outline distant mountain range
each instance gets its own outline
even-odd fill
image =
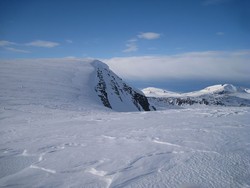
[[[246,88],[240,87],[235,86],[231,84],[219,84],[221,85],[216,85],[205,88],[199,91],[190,92],[186,93],[178,93],[169,91],[162,89],[152,87],[146,88],[142,90],[147,97],[150,102],[150,104],[154,106],[158,109],[167,108],[173,106],[198,105],[209,105],[232,106],[250,106],[250,90]]]

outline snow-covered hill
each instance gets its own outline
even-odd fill
[[[238,87],[231,84],[219,84],[221,85],[216,85],[208,87],[205,88],[199,91],[192,92],[184,94],[186,96],[199,96],[211,94],[227,94],[231,95],[246,94],[246,89],[242,88],[243,87]]]
[[[155,88],[149,87],[151,88],[146,88],[142,90],[144,94],[148,97],[150,104],[155,106],[158,109],[162,109],[169,108],[172,106],[179,106],[199,104],[207,105],[211,105],[234,106],[250,106],[250,97],[249,90],[245,88],[239,87],[234,86],[230,84],[223,84],[211,86],[201,90],[187,93],[179,93],[171,92],[166,90]]]
[[[127,85],[105,65],[98,61],[63,60],[53,59],[52,60],[6,61],[0,61],[0,187],[26,188],[39,187],[59,187],[65,188],[72,187],[97,188],[144,187],[173,188],[196,187],[206,188],[217,187],[224,187],[245,188],[250,186],[250,152],[249,148],[250,138],[250,107],[197,106],[197,108],[169,109],[164,111],[144,112],[138,112],[139,109],[147,110],[148,104],[144,96],[137,90]],[[137,112],[116,113],[106,106],[119,111],[133,110]]]
[[[18,105],[22,104],[29,105],[41,105],[53,108],[69,108],[77,110],[90,109],[103,109],[103,105],[116,111],[134,111],[143,110],[148,111],[150,107],[146,98],[143,93],[133,88],[124,82],[114,73],[110,70],[108,66],[101,62],[96,60],[59,60],[61,59],[47,60],[46,59],[42,60],[13,61],[1,61],[0,66],[0,100],[2,106],[10,105]]]
[[[150,87],[142,89],[142,92],[148,97],[174,97],[181,96],[181,94],[179,93],[174,92],[158,88],[153,87]]]
[[[214,107],[146,112],[130,112],[126,113],[108,112],[94,112],[53,109],[39,106],[10,106],[0,109],[0,187],[26,188],[39,187],[55,187],[66,188],[70,187],[99,188],[135,188],[155,187],[162,188],[176,188],[197,187],[201,188],[222,187],[245,188],[250,186],[250,151],[249,147],[250,139],[250,108]]]

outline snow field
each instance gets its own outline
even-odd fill
[[[1,173],[0,186],[25,187],[106,187],[114,188],[123,187],[199,187],[250,187],[250,181],[250,140],[249,136],[250,130],[250,108],[245,108],[213,107],[197,109],[193,108],[185,109],[176,109],[154,112],[140,112],[122,113],[98,111],[75,111],[64,109],[53,109],[40,106],[35,109],[33,105],[13,106],[6,109],[1,108],[0,155],[0,163]]]
[[[132,102],[132,96],[124,93],[120,90],[124,84],[116,75],[100,62],[88,60],[84,61],[68,59],[43,60],[35,60],[19,61],[13,60],[0,62],[0,187],[16,187],[20,188],[39,187],[74,187],[97,188],[142,187],[158,187],[181,188],[190,187],[209,188],[228,187],[241,188],[250,187],[250,108],[199,106],[192,106],[153,112],[136,112],[118,113],[104,107],[94,88],[97,82],[96,71],[98,67],[102,72],[111,104],[119,111],[125,111],[137,110]],[[118,105],[118,101],[124,101],[124,106]],[[122,95],[115,95],[120,91]]]

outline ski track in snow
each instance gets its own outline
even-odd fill
[[[34,166],[36,165],[31,165],[30,168],[39,169],[40,170],[54,174],[56,173],[56,171],[51,169],[47,169],[42,167]]]

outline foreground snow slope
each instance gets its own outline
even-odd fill
[[[159,187],[180,188],[188,186],[206,188],[231,187],[250,187],[250,182],[250,136],[250,108],[208,107],[210,108],[168,110],[155,112],[135,112],[125,113],[97,111],[76,111],[61,107],[52,109],[42,105],[32,104],[22,104],[18,105],[10,105],[4,108],[1,105],[0,114],[0,187],[86,187],[110,188],[127,187]]]

